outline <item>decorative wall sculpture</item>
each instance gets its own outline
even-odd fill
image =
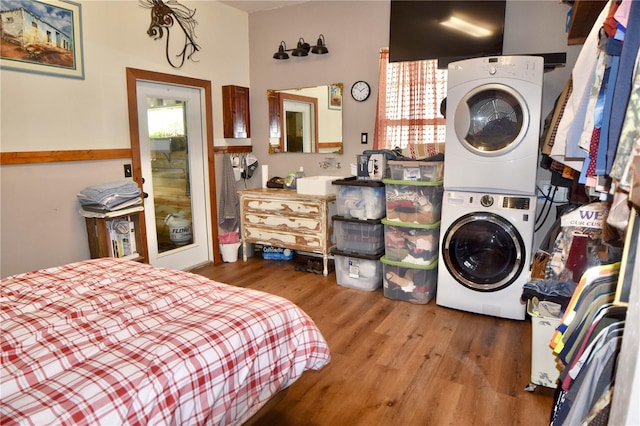
[[[194,18],[196,10],[192,10],[174,0],[168,0],[165,2],[161,0],[140,0],[141,6],[151,10],[151,23],[146,33],[155,40],[163,38],[165,28],[167,33],[165,48],[166,57],[170,65],[175,68],[181,68],[186,59],[193,60],[193,55],[201,49],[195,41],[195,27],[197,22]],[[179,64],[174,63],[171,58],[169,53],[170,47],[170,30],[176,22],[185,35],[185,39],[183,48],[176,56],[179,60]]]

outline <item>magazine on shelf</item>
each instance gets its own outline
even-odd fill
[[[133,221],[132,221],[127,218],[112,220],[107,222],[107,230],[109,235],[110,243],[109,247],[111,256],[121,258],[134,258],[138,256],[135,240],[135,230]]]

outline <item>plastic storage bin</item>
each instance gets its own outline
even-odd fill
[[[427,225],[413,223],[389,221],[386,217],[382,222],[384,226],[384,241],[385,255],[388,260],[423,265],[429,264],[438,259],[438,254],[440,227],[440,222]]]
[[[560,324],[561,318],[545,316],[533,312],[532,303],[530,299],[527,304],[527,311],[531,317],[532,325],[532,341],[531,380],[530,388],[534,389],[536,384],[547,387],[555,388],[560,374],[557,364],[555,355],[550,347],[550,343],[556,329]]]
[[[333,216],[333,231],[337,248],[339,250],[353,252],[357,254],[375,254],[380,252],[384,247],[384,228],[380,219],[374,220],[362,220],[347,218],[340,216]]]
[[[384,179],[385,186],[386,208],[386,216],[388,220],[411,223],[428,224],[432,224],[440,221],[443,193],[443,188],[441,180],[433,182],[413,181],[396,180]]]
[[[443,179],[444,163],[443,161],[416,161],[418,160],[405,161],[389,160],[388,164],[390,172],[390,179],[393,180],[419,181],[432,182],[436,182]]]
[[[443,180],[444,165],[444,161],[436,161],[434,162],[421,162],[420,167],[420,181],[431,182],[435,182]]]
[[[333,250],[337,284],[346,287],[360,290],[373,291],[381,287],[382,283],[382,267],[380,261],[382,253],[371,255],[357,255],[352,253]]]
[[[420,179],[420,165],[418,161],[402,161],[390,160],[388,164],[390,172],[390,178],[393,180],[408,180],[415,181]]]
[[[383,266],[383,292],[385,297],[392,299],[405,301],[416,304],[427,304],[434,298],[437,285],[437,260],[427,265],[414,265],[401,262],[390,261],[385,255],[380,260]]]
[[[380,181],[376,181],[358,180],[354,177],[333,181],[333,184],[339,186],[336,192],[336,198],[337,212],[339,216],[364,220],[371,219],[382,219],[385,215],[385,185]]]

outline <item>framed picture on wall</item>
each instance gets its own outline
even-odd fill
[[[342,107],[342,86],[335,84],[330,84],[328,87],[328,108],[331,109],[340,110]]]
[[[0,66],[5,69],[36,73],[40,73],[63,77],[84,79],[81,8],[80,4],[65,0],[2,0],[0,12],[3,36],[0,51]]]

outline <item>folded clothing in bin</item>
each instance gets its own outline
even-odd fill
[[[379,181],[367,181],[357,180],[355,178],[346,178],[333,181],[333,184],[339,186],[336,194],[337,214],[346,218],[352,218],[364,220],[371,219],[382,219],[385,215],[385,185]]]
[[[443,181],[429,182],[396,180],[384,179],[385,187],[386,211],[387,219],[395,221],[420,223],[423,224],[431,224],[440,221],[443,193]]]
[[[385,254],[388,260],[404,262],[414,264],[429,264],[438,258],[438,253],[440,222],[427,225],[412,223],[390,221],[386,218],[381,221],[384,225],[384,238]]]
[[[417,265],[400,262],[392,261],[383,256],[380,260],[383,267],[383,288],[384,296],[391,299],[405,301],[416,304],[427,304],[435,296],[437,280],[437,260],[427,265]]]

